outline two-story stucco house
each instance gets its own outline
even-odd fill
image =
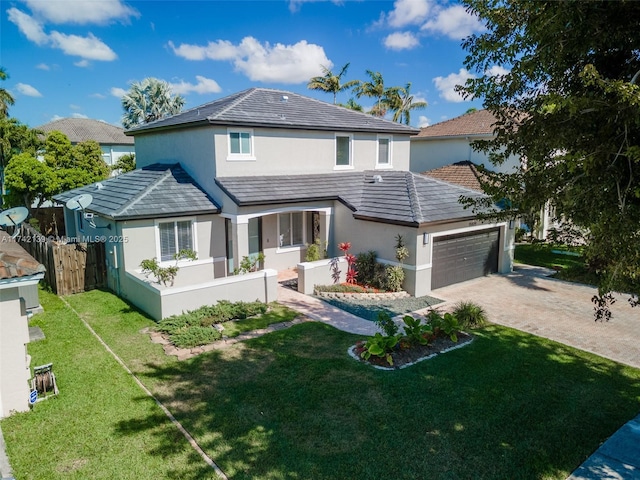
[[[381,262],[395,264],[395,237],[401,234],[411,255],[405,262],[405,290],[414,295],[423,295],[437,287],[492,272],[511,270],[512,233],[504,223],[483,224],[459,204],[458,198],[479,193],[409,172],[410,140],[416,129],[289,92],[260,88],[252,88],[128,131],[135,139],[138,171],[58,195],[55,199],[62,203],[80,194],[91,193],[93,201],[84,211],[94,215],[89,223],[81,211],[65,211],[68,235],[103,235],[107,242],[110,287],[157,318],[220,299],[275,299],[275,271],[290,268],[305,270],[305,247],[317,239],[327,243],[329,256],[339,255],[338,242],[352,242],[352,254],[375,249]],[[182,261],[174,287],[162,286],[143,278],[139,262],[155,257],[168,266],[174,254],[184,247],[197,251],[197,261]],[[264,271],[242,275],[233,275],[244,258],[253,258],[262,251]]]

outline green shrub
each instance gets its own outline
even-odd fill
[[[311,262],[321,260],[326,258],[326,242],[322,242],[318,237],[313,244],[307,244],[307,251],[305,257],[305,262]]]
[[[376,293],[375,289],[371,288],[367,288],[356,284],[334,284],[330,285],[314,285],[314,291],[319,292],[342,293]]]
[[[461,301],[456,304],[454,308],[453,313],[459,321],[461,328],[465,329],[470,328],[479,328],[487,324],[487,318],[485,310],[480,306],[472,302]]]
[[[386,275],[385,266],[377,262],[377,253],[374,251],[370,251],[358,254],[356,258],[357,280],[358,284],[372,287],[377,289],[384,290],[386,282]]]
[[[213,328],[194,325],[195,326],[190,326],[182,331],[171,334],[171,340],[174,345],[179,348],[190,348],[211,343],[221,338],[221,333]]]
[[[415,318],[410,315],[406,315],[402,318],[405,324],[404,328],[406,340],[411,344],[416,345],[427,345],[433,335],[433,327],[429,324],[423,324],[420,318]]]

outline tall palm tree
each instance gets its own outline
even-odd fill
[[[348,89],[358,84],[358,80],[352,80],[342,84],[341,82],[342,78],[346,73],[350,64],[351,63],[346,63],[337,75],[325,66],[321,65],[321,68],[324,74],[323,76],[317,76],[312,78],[308,83],[307,88],[315,90],[319,90],[330,93],[333,93],[333,103],[337,104],[337,93]]]
[[[408,82],[405,87],[396,87],[390,88],[385,91],[385,95],[382,102],[387,105],[389,109],[394,112],[393,121],[403,123],[403,119],[406,125],[410,125],[410,115],[412,110],[426,108],[428,103],[423,101],[414,102],[414,96],[410,94],[411,82]]]
[[[340,104],[340,106],[356,111],[363,112],[364,110],[362,106],[363,105],[358,104],[353,98],[350,98],[347,102],[346,104]]]
[[[125,112],[122,118],[122,123],[124,127],[128,129],[141,124],[148,123],[166,116],[176,114],[180,112],[185,103],[185,99],[179,95],[172,96],[170,85],[166,82],[155,78],[147,78],[140,82],[135,82],[131,85],[130,89],[122,98],[121,102]]]
[[[385,92],[384,81],[382,75],[378,72],[374,72],[370,70],[366,70],[367,75],[369,76],[371,80],[367,82],[359,81],[354,90],[357,98],[364,96],[372,98],[376,98],[376,104],[369,113],[375,116],[383,117],[386,113],[386,109],[382,102]]]
[[[14,99],[10,93],[4,88],[0,88],[0,118],[6,118],[8,115],[8,110],[9,106],[14,105]],[[5,81],[8,77],[5,67],[0,67],[0,80]]]

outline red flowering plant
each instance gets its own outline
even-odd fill
[[[345,258],[347,262],[348,268],[346,274],[346,282],[349,284],[356,284],[356,278],[357,274],[356,265],[356,256],[347,252],[351,247],[351,242],[342,242],[338,244],[338,248],[345,254]]]

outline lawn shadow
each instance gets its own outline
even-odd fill
[[[640,371],[532,335],[495,325],[476,331],[474,344],[403,370],[382,373],[350,358],[345,350],[359,338],[320,323],[309,322],[184,361],[161,365],[148,364],[140,376],[153,385],[154,392],[221,468],[232,478],[420,478],[565,478],[614,431],[637,413],[640,388]],[[119,425],[119,435],[153,428],[158,418],[154,415]],[[153,454],[166,455],[170,440]]]

